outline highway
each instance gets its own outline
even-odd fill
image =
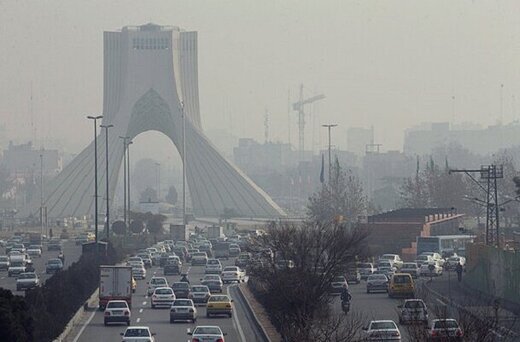
[[[132,298],[132,310],[131,325],[138,325],[149,326],[152,332],[156,333],[156,341],[190,341],[187,331],[194,328],[198,325],[217,325],[227,334],[226,341],[262,341],[258,336],[249,316],[237,293],[236,284],[224,285],[223,293],[229,293],[233,301],[233,318],[219,317],[206,318],[206,310],[204,306],[197,306],[198,318],[196,323],[169,323],[169,308],[163,308],[151,309],[150,300],[146,295],[147,281],[153,276],[163,276],[162,268],[154,267],[147,270],[147,279],[138,281],[137,289]],[[75,342],[92,341],[116,341],[121,340],[120,333],[125,331],[126,325],[116,325],[104,326],[103,319],[103,312],[97,311],[91,313],[85,325],[73,332],[73,336],[70,340]],[[195,266],[183,265],[183,272],[188,271],[188,277],[192,285],[199,283],[204,274],[204,266]],[[166,276],[169,284],[180,280],[180,276]],[[223,267],[234,264],[234,259],[221,260]]]
[[[42,284],[54,274],[45,274],[45,265],[47,261],[52,258],[57,258],[59,251],[47,251],[47,245],[44,243],[41,258],[35,257],[31,257],[37,274]],[[74,262],[78,260],[81,255],[81,246],[76,246],[74,240],[62,240],[62,248],[65,258],[64,268],[67,268]],[[4,271],[0,271],[0,287],[2,288],[11,290],[15,295],[24,295],[24,291],[16,291],[16,277],[8,277],[7,270]],[[0,255],[6,255],[5,247],[0,247]]]

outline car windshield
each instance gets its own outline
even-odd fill
[[[177,282],[172,284],[172,288],[177,289],[187,289],[189,288],[189,284],[184,282]]]
[[[424,303],[422,301],[414,300],[412,301],[406,301],[405,305],[403,306],[406,308],[413,308],[411,309],[420,308],[424,308]]]
[[[148,329],[132,328],[128,328],[125,333],[124,337],[150,337],[150,333],[149,333]]]
[[[192,292],[209,292],[209,289],[205,286],[193,286],[192,288]]]
[[[393,278],[393,282],[396,284],[406,284],[411,283],[411,276],[407,274],[408,275],[394,275]]]
[[[33,273],[23,273],[17,278],[20,279],[31,279],[36,278],[36,275]]]
[[[395,323],[391,322],[387,321],[389,322],[384,321],[386,322],[372,322],[370,328],[371,330],[390,329],[396,329],[396,327]]]
[[[179,300],[175,300],[173,304],[173,306],[193,306],[193,305],[191,300],[181,299]]]
[[[379,259],[388,260],[394,260],[395,258],[395,256],[393,255],[384,255]]]
[[[36,245],[32,245],[27,249],[40,249],[40,246]]]
[[[228,271],[232,271],[237,272],[239,271],[238,267],[230,266],[226,267],[225,266],[224,272]]]
[[[402,267],[403,268],[417,268],[417,264],[413,263],[404,263]]]
[[[222,334],[221,330],[217,327],[198,327],[193,331],[193,335],[220,335]]]
[[[434,324],[434,328],[437,329],[453,329],[458,328],[458,324],[456,321],[452,320],[439,320],[441,321],[436,321]]]
[[[0,261],[4,261],[4,262],[9,260],[7,256],[1,256],[0,259]]]
[[[48,264],[59,265],[63,264],[61,263],[63,262],[59,259],[50,259],[49,261],[48,259]]]
[[[336,276],[338,277],[334,277],[333,282],[346,282],[345,277],[341,276]]]
[[[224,295],[218,295],[214,296],[211,296],[209,299],[210,302],[228,302],[230,301],[228,296]]]
[[[358,268],[372,268],[372,265],[368,263],[360,263],[359,265],[358,263]]]
[[[107,306],[107,309],[116,308],[127,308],[128,306],[126,302],[122,301],[117,301],[119,302],[109,302]]]
[[[198,253],[194,253],[193,257],[194,255],[194,257],[196,256],[205,257],[207,256],[205,252],[196,252]]]
[[[155,289],[155,294],[159,294],[164,295],[172,294],[174,292],[171,289],[167,288],[161,288],[156,290]]]
[[[417,257],[417,260],[428,260],[431,258],[427,255],[421,255]]]
[[[378,275],[373,275],[369,276],[368,281],[386,281],[387,279],[385,275],[380,274]]]
[[[207,264],[212,265],[216,265],[220,264],[219,260],[213,259],[209,259],[211,260],[208,260]]]
[[[220,280],[220,277],[217,275],[206,275],[204,278],[204,280],[211,280],[215,281],[216,279],[216,281]]]

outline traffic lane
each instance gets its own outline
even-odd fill
[[[53,258],[57,258],[59,254],[59,251],[47,251],[47,245],[43,245],[42,256],[38,257],[31,256],[35,270],[42,284],[54,274],[46,274],[46,270],[45,265],[48,260]],[[81,246],[76,246],[74,241],[68,240],[64,240],[62,246],[65,258],[64,269],[68,268],[72,263],[77,261],[81,255]],[[17,295],[23,295],[25,291],[16,291],[16,277],[8,277],[7,270],[0,272],[0,287],[16,292]],[[5,255],[5,248],[2,248],[2,254]]]
[[[137,288],[132,297],[132,312],[131,325],[140,325],[150,327],[151,331],[156,333],[156,339],[159,341],[171,340],[176,341],[189,341],[189,336],[187,333],[188,329],[192,330],[199,325],[218,325],[223,331],[227,333],[226,341],[247,341],[241,337],[235,322],[238,318],[218,317],[206,318],[206,310],[204,306],[197,306],[198,316],[196,324],[189,322],[169,324],[169,308],[164,308],[151,309],[150,298],[146,295],[147,283],[152,276],[164,276],[161,268],[157,267],[153,267],[147,270],[147,278],[144,280],[137,280]],[[120,333],[126,331],[126,326],[122,325],[116,325],[104,326],[103,312],[98,311],[82,333],[77,341],[91,341],[95,340],[102,341],[117,340],[121,338]],[[200,280],[204,275],[204,266],[193,266],[185,265],[182,272],[187,272],[192,285],[200,284]],[[175,276],[165,276],[168,280],[169,284],[180,280],[180,275]],[[222,261],[223,265],[233,264],[233,261]],[[222,291],[227,293],[227,284]]]
[[[387,292],[366,293],[366,281],[363,281],[359,284],[355,284],[349,285],[349,289],[352,295],[351,305],[349,315],[359,315],[355,318],[361,319],[364,327],[368,326],[369,322],[373,320],[393,320],[399,327],[404,341],[409,341],[408,326],[399,325],[398,305],[402,304],[404,299],[389,298]],[[339,315],[343,314],[341,307],[341,300],[339,295],[335,295],[332,304],[334,313]],[[362,338],[362,332],[360,332],[359,338]]]

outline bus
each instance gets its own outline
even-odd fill
[[[417,237],[417,256],[425,252],[435,252],[439,254],[444,257],[448,257],[456,253],[459,256],[465,256],[465,248],[467,243],[473,243],[476,237],[477,236],[471,235],[442,235],[438,236],[422,237]]]

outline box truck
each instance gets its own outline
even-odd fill
[[[110,300],[125,300],[131,308],[132,290],[132,267],[128,266],[106,266],[102,265],[100,268],[99,295],[99,307],[102,311]]]

